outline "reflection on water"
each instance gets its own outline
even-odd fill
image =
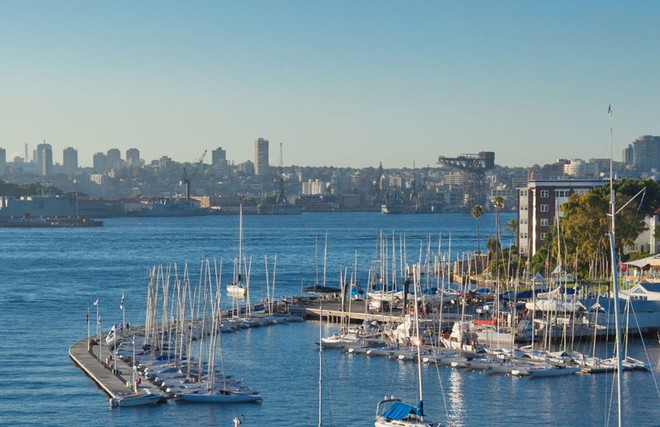
[[[458,426],[462,425],[461,420],[465,420],[465,413],[466,409],[464,403],[463,373],[455,369],[451,369],[449,375],[449,396],[451,420],[454,424]]]

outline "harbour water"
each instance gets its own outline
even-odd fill
[[[226,370],[262,392],[263,404],[219,405],[169,403],[152,407],[110,408],[107,397],[68,360],[68,347],[87,335],[86,309],[94,320],[98,307],[103,330],[121,321],[120,300],[125,292],[126,320],[135,325],[143,325],[148,270],[152,266],[187,262],[194,278],[203,258],[222,260],[224,283],[230,280],[238,243],[238,216],[181,218],[110,218],[102,228],[64,229],[1,229],[0,263],[0,362],[3,368],[0,377],[0,425],[162,425],[173,423],[230,427],[235,416],[243,419],[243,426],[303,426],[318,425],[318,321],[249,329],[222,335]],[[450,249],[454,257],[477,246],[475,220],[469,215],[383,215],[379,213],[321,213],[290,216],[245,216],[244,221],[244,254],[252,259],[252,297],[257,300],[265,297],[264,257],[268,257],[270,271],[277,255],[276,296],[299,295],[302,287],[323,280],[324,241],[327,233],[327,285],[336,287],[341,271],[352,271],[357,256],[358,279],[365,284],[379,233],[396,237],[405,236],[407,259],[415,263],[430,241],[435,252],[440,239],[443,253]],[[612,394],[615,386],[612,374],[584,375],[533,380],[426,366],[423,370],[426,412],[434,418],[465,426],[490,425],[616,425]],[[326,349],[323,354],[323,426],[372,426],[377,401],[392,393],[414,403],[417,393],[414,364],[382,358],[370,358]],[[660,374],[660,346],[655,338],[644,343],[637,338],[628,345],[629,355],[652,364],[654,372],[625,372],[623,383],[624,424],[637,426],[660,425],[660,403],[654,378]],[[481,219],[482,248],[488,236],[494,235],[495,216],[487,213]],[[325,336],[337,330],[336,325],[323,325]],[[222,303],[228,308],[232,301],[227,297]],[[502,224],[511,218],[505,213]]]

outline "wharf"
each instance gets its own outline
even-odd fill
[[[78,367],[89,377],[95,382],[97,386],[107,394],[111,398],[115,398],[133,394],[133,391],[129,388],[130,381],[123,377],[123,373],[130,379],[132,368],[119,358],[114,359],[116,370],[114,374],[111,368],[106,368],[104,364],[105,359],[100,358],[109,356],[112,352],[108,346],[93,342],[88,351],[88,339],[84,338],[71,346],[69,350],[69,355],[73,362]],[[155,394],[162,394],[160,389],[148,382],[144,382],[139,389],[147,390]]]
[[[288,307],[292,313],[299,313],[303,314],[305,318],[312,318],[317,319],[322,315],[327,322],[334,323],[350,322],[351,323],[362,323],[366,321],[375,321],[383,323],[403,323],[405,315],[400,309],[393,309],[390,313],[384,312],[374,312],[365,310],[365,301],[352,301],[350,306],[342,310],[341,306],[341,302],[331,302],[325,301],[321,304],[317,301],[310,304],[301,304],[299,301],[297,306]],[[442,318],[442,330],[451,330],[455,321],[460,320],[461,316],[460,313],[450,313],[444,312]],[[439,312],[429,318],[439,321]],[[465,316],[466,319],[471,319],[473,316]]]

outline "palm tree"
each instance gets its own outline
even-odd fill
[[[493,204],[496,211],[496,237],[498,245],[501,246],[500,231],[500,211],[504,206],[504,199],[500,196],[496,196],[493,200]]]
[[[483,209],[481,205],[474,205],[472,208],[471,213],[474,218],[475,218],[477,227],[477,253],[480,253],[480,231],[479,224],[480,226],[479,220],[480,218],[483,214]]]
[[[504,227],[503,231],[506,232],[511,233],[513,237],[514,245],[518,246],[518,221],[513,218],[507,222],[504,226]]]

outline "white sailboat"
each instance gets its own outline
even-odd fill
[[[419,403],[415,406],[409,405],[404,403],[399,399],[393,396],[387,396],[377,403],[375,427],[440,427],[440,423],[426,420],[423,405],[423,391],[421,369],[421,356],[419,328],[418,310],[416,306],[415,311],[416,333],[417,362],[419,393]],[[419,285],[419,268],[413,268],[415,300],[417,305],[417,288]]]
[[[238,258],[235,263],[234,276],[232,283],[226,286],[228,295],[236,297],[245,297],[247,293],[247,286],[242,280],[242,257],[243,227],[242,204],[239,208],[239,249]]]
[[[137,369],[135,363],[136,358],[135,353],[135,336],[133,336],[132,342],[133,352],[131,361],[132,367],[132,374],[131,385],[133,389],[133,392],[120,395],[116,395],[110,399],[110,405],[113,407],[118,407],[139,406],[159,403],[163,397],[163,396],[157,393],[152,393],[147,389],[140,390],[138,386],[137,375]]]

